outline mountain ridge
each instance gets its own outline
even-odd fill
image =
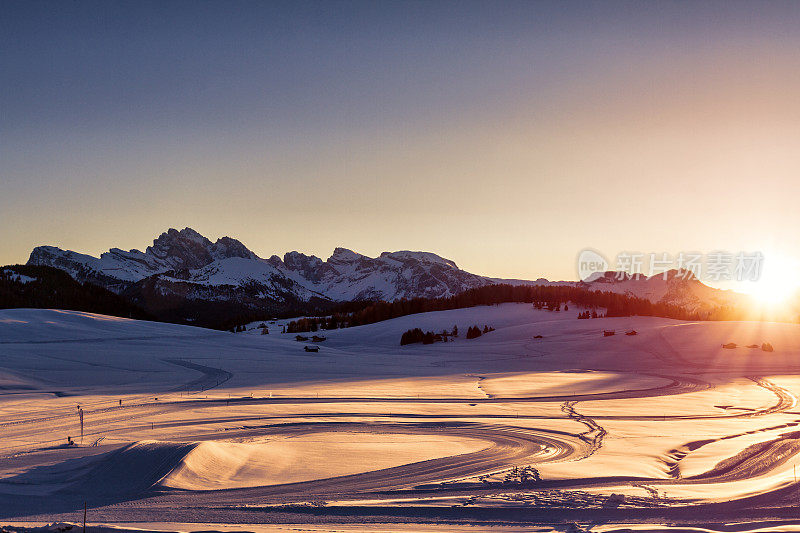
[[[272,312],[330,305],[338,302],[450,297],[476,287],[502,283],[514,285],[569,285],[591,290],[615,292],[685,306],[694,310],[726,304],[731,297],[727,292],[708,287],[695,278],[672,273],[665,276],[631,277],[612,272],[600,273],[588,281],[515,280],[483,276],[461,270],[455,262],[431,252],[402,250],[383,252],[375,258],[338,246],[326,260],[297,251],[261,258],[238,240],[227,236],[212,241],[189,227],[179,230],[171,228],[157,237],[144,251],[113,248],[97,257],[51,246],[37,246],[31,253],[28,264],[54,267],[65,271],[78,282],[97,284],[127,298],[144,309],[174,312],[179,320],[181,309],[205,305],[229,305]]]

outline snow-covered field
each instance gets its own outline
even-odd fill
[[[293,334],[280,334],[286,321],[268,322],[268,336],[251,323],[247,332],[232,333],[57,310],[3,310],[0,319],[0,523],[79,521],[86,503],[90,523],[127,523],[126,528],[237,531],[287,531],[290,527],[263,523],[316,523],[309,531],[428,531],[425,522],[448,522],[454,530],[484,531],[461,522],[516,531],[509,523],[559,523],[613,532],[632,519],[672,524],[684,509],[686,521],[748,510],[753,523],[739,530],[768,531],[795,501],[795,461],[800,448],[800,326],[774,323],[690,323],[642,317],[576,320],[576,310],[558,313],[536,310],[526,304],[506,304],[408,316],[368,326],[321,332],[320,352],[306,352]],[[457,325],[462,335],[453,342],[399,346],[400,334],[415,327],[438,332]],[[503,482],[512,468],[530,465],[539,470],[541,483]],[[495,331],[468,341],[463,335],[471,325],[495,327]],[[774,353],[754,348],[722,349],[725,342],[749,345],[772,342]],[[358,526],[362,522],[413,522],[419,525]],[[707,531],[710,523],[695,522],[688,530]],[[604,338],[603,329],[618,333]]]

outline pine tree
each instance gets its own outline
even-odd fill
[[[403,333],[401,337],[401,345],[423,342],[424,336],[425,335],[420,328],[414,328]]]
[[[473,326],[469,328],[468,329],[466,337],[468,339],[473,339],[478,337],[482,335],[481,330],[478,326]]]

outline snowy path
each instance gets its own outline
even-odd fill
[[[176,389],[176,391],[201,392],[218,387],[233,377],[233,373],[218,368],[202,365],[189,361],[178,359],[164,359],[164,361],[198,371],[203,373],[203,377],[197,379]]]

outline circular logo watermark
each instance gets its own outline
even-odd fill
[[[595,250],[587,248],[582,250],[578,255],[576,264],[578,276],[581,281],[592,281],[597,273],[603,273],[609,270],[609,264],[605,257]]]

